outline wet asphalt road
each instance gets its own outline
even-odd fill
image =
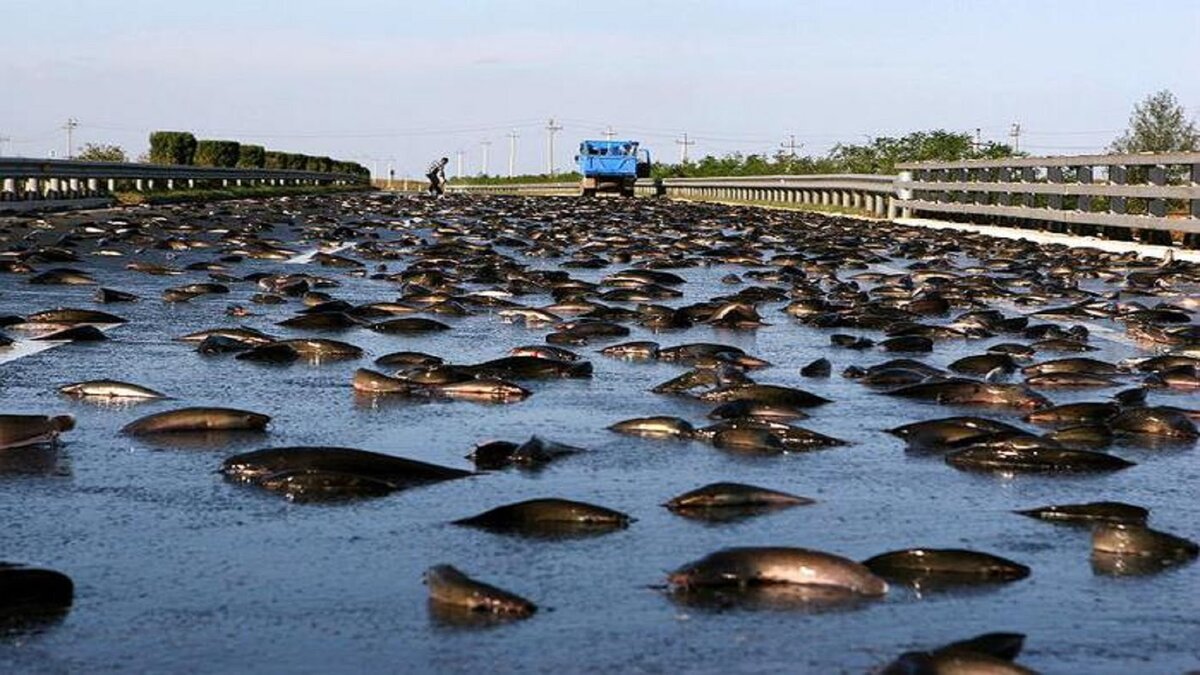
[[[711,405],[647,391],[684,370],[669,363],[619,361],[594,353],[603,344],[580,348],[596,366],[593,379],[533,381],[531,399],[508,405],[363,398],[349,388],[353,370],[390,351],[416,349],[462,363],[497,358],[516,345],[542,343],[548,330],[503,323],[492,313],[445,319],[454,330],[432,336],[397,337],[357,329],[334,335],[367,350],[362,360],[274,366],[199,355],[173,337],[204,328],[241,323],[285,337],[311,334],[273,326],[299,307],[249,305],[253,284],[232,284],[232,293],[168,305],[157,298],[166,287],[205,279],[205,272],[159,278],[122,269],[128,259],[91,257],[81,264],[103,285],[139,294],[142,302],[102,307],[90,301],[95,286],[32,286],[16,275],[0,275],[0,314],[24,314],[54,306],[101,307],[131,321],[108,331],[110,342],[65,345],[0,364],[0,411],[75,415],[78,425],[39,466],[0,465],[0,559],[41,564],[68,573],[76,583],[76,603],[60,621],[0,638],[0,671],[9,672],[783,672],[862,672],[903,652],[998,629],[1028,634],[1022,664],[1047,673],[1176,673],[1200,667],[1200,566],[1190,564],[1149,577],[1115,578],[1092,572],[1087,531],[1015,516],[1010,511],[1053,503],[1118,500],[1149,507],[1154,527],[1195,539],[1200,535],[1200,469],[1194,444],[1162,448],[1116,445],[1109,449],[1139,465],[1108,475],[1005,477],[958,472],[935,457],[907,456],[902,442],[881,430],[917,420],[973,411],[879,396],[838,375],[847,365],[879,363],[891,355],[830,347],[832,331],[879,337],[879,332],[802,327],[769,302],[759,308],[770,325],[749,332],[701,328],[656,335],[636,327],[629,339],[730,343],[775,364],[753,375],[761,382],[798,386],[833,400],[801,425],[852,442],[848,447],[770,458],[734,456],[697,442],[656,441],[612,434],[605,426],[638,415],[676,415],[700,424]],[[999,587],[924,593],[898,587],[882,601],[829,611],[696,607],[676,602],[657,589],[667,571],[723,546],[786,545],[821,549],[857,559],[913,546],[973,548],[1009,557],[1033,568],[1031,578]],[[490,439],[524,440],[532,434],[589,449],[534,473],[509,470],[404,491],[385,498],[332,505],[294,504],[264,492],[227,482],[215,472],[224,456],[258,447],[325,444],[363,448],[466,469],[471,446]],[[577,499],[620,509],[639,519],[626,530],[593,538],[549,542],[508,537],[447,524],[510,501],[547,496]],[[530,620],[480,629],[444,624],[429,612],[421,572],[442,562],[532,599],[545,609]],[[142,415],[182,405],[230,405],[273,415],[269,433],[181,445],[122,437],[120,427]],[[675,516],[659,505],[676,494],[719,479],[751,483],[815,498],[819,503],[735,523],[712,526]],[[55,390],[62,384],[101,377],[133,381],[178,399],[119,407],[64,399]],[[396,285],[309,265],[247,260],[235,273],[305,271],[337,277],[343,285],[331,293],[356,302],[395,299]],[[674,271],[689,279],[679,305],[730,292],[718,279],[746,268],[723,265]],[[941,343],[923,360],[940,367],[1007,337]],[[1095,358],[1116,360],[1147,353],[1126,341],[1093,338]],[[398,232],[428,233],[428,221],[412,221],[402,205],[367,217],[392,222]],[[834,375],[825,381],[801,378],[798,368],[821,356],[833,361]],[[1114,390],[1048,393],[1056,403],[1103,398]],[[1152,401],[1197,408],[1197,394],[1155,393]],[[259,315],[238,320],[222,316],[226,304],[243,303]],[[194,251],[169,259],[174,266],[212,258],[212,251]],[[576,277],[596,282],[607,270],[570,270]],[[315,241],[288,241],[295,250],[313,250]],[[523,259],[549,269],[562,260]]]

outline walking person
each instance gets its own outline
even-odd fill
[[[444,194],[446,181],[445,172],[445,167],[449,161],[447,157],[443,157],[432,163],[427,170],[426,175],[430,182],[428,190],[430,194],[439,197]]]

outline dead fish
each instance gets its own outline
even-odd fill
[[[64,385],[59,388],[59,392],[65,395],[76,397],[123,398],[136,399],[165,399],[169,397],[155,390],[135,384],[107,379],[98,379]]]
[[[537,605],[517,595],[471,578],[452,566],[443,564],[432,567],[424,573],[424,582],[429,589],[431,602],[463,609],[467,611],[507,616],[517,618],[528,618],[537,611]]]
[[[60,434],[72,430],[75,426],[75,419],[69,415],[50,416],[46,415],[25,415],[3,414],[0,418],[0,450],[14,448],[54,443]]]

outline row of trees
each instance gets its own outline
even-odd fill
[[[690,177],[815,174],[829,173],[894,174],[896,163],[918,161],[998,158],[1011,156],[1015,153],[1010,146],[991,142],[977,144],[968,133],[956,133],[938,129],[911,133],[901,137],[877,137],[863,144],[838,144],[824,157],[794,155],[780,152],[773,156],[732,154],[721,157],[707,156],[697,161],[674,164],[656,163],[651,171],[654,177]]]
[[[156,131],[150,134],[149,162],[156,164],[300,170],[318,172],[347,173],[365,177],[369,176],[369,169],[357,163],[335,160],[328,157],[266,150],[263,146],[224,140],[198,140],[190,132],[166,131]]]
[[[939,129],[911,133],[900,137],[878,136],[862,144],[840,143],[824,156],[804,156],[778,152],[772,155],[734,153],[718,157],[709,155],[697,160],[680,163],[654,163],[651,175],[656,178],[828,174],[846,173],[869,174],[893,174],[898,163],[920,161],[951,161],[967,159],[997,159],[1018,155],[1010,145],[992,142],[978,143],[967,133],[958,133]],[[1171,92],[1165,89],[1148,96],[1135,106],[1130,118],[1128,129],[1109,146],[1109,152],[1121,153],[1200,151],[1200,132]],[[571,173],[551,177],[545,174],[518,176],[511,179],[493,176],[462,178],[461,182],[481,184],[578,179],[578,174]]]
[[[997,159],[1017,155],[1011,146],[992,142],[977,144],[969,134],[935,130],[908,134],[899,138],[877,137],[864,144],[838,144],[824,157],[796,156],[778,153],[773,156],[732,154],[721,157],[707,156],[697,161],[678,164],[656,164],[652,172],[655,177],[700,177],[754,175],[838,173],[892,174],[897,163],[919,161],[951,161],[967,159]],[[1200,136],[1195,123],[1188,118],[1184,108],[1169,90],[1163,90],[1148,96],[1134,107],[1127,130],[1107,148],[1115,153],[1200,151]]]

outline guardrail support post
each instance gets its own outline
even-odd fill
[[[913,196],[913,192],[911,188],[903,188],[896,191],[900,200],[911,200]],[[910,171],[901,171],[898,175],[898,181],[903,182],[912,182],[913,173]],[[911,218],[913,215],[911,208],[905,207],[899,211],[899,215],[904,218]],[[895,207],[889,207],[889,218],[895,218],[897,214]]]
[[[12,201],[16,199],[16,179],[12,178],[4,178],[2,193],[0,193],[0,201]]]
[[[1092,184],[1094,177],[1093,168],[1090,166],[1081,166],[1077,168],[1077,181],[1081,184]],[[1083,212],[1090,212],[1092,208],[1092,197],[1089,195],[1081,195],[1077,197],[1076,210]]]
[[[1047,170],[1047,178],[1049,183],[1054,184],[1061,184],[1063,181],[1063,176],[1062,167],[1058,166],[1050,166]],[[1059,210],[1063,209],[1063,198],[1061,194],[1051,194],[1047,196],[1047,206],[1052,209]]]
[[[997,182],[1006,183],[1012,183],[1013,173],[1011,167],[1001,167],[994,170],[993,177]],[[1013,193],[1009,191],[995,193],[995,203],[1000,206],[1008,206],[1012,204],[1013,198]]]
[[[1190,181],[1193,186],[1200,186],[1200,163],[1191,164],[1191,172]],[[1190,203],[1190,215],[1195,218],[1200,218],[1200,199],[1192,199]]]
[[[1172,244],[1170,231],[1155,229],[1142,229],[1140,233],[1142,242],[1169,246]],[[1149,166],[1149,179],[1151,184],[1157,187],[1166,186],[1166,168],[1162,165]],[[1148,199],[1147,212],[1152,216],[1162,218],[1166,216],[1166,200],[1161,198]]]
[[[1166,171],[1164,166],[1160,165],[1150,166],[1149,173],[1150,183],[1155,186],[1164,186],[1166,183]],[[1158,217],[1166,217],[1166,200],[1161,198],[1149,199],[1148,212],[1152,215]]]
[[[1063,180],[1062,166],[1051,166],[1047,168],[1047,181],[1051,184],[1062,184]],[[1048,194],[1046,201],[1046,207],[1052,210],[1062,210],[1064,202],[1062,194]],[[1052,232],[1061,233],[1066,230],[1065,224],[1052,222],[1048,224],[1047,229]]]
[[[1112,185],[1122,185],[1126,184],[1126,167],[1122,166],[1109,166],[1109,180]],[[1126,214],[1126,198],[1115,196],[1110,198],[1110,212],[1116,214]]]

